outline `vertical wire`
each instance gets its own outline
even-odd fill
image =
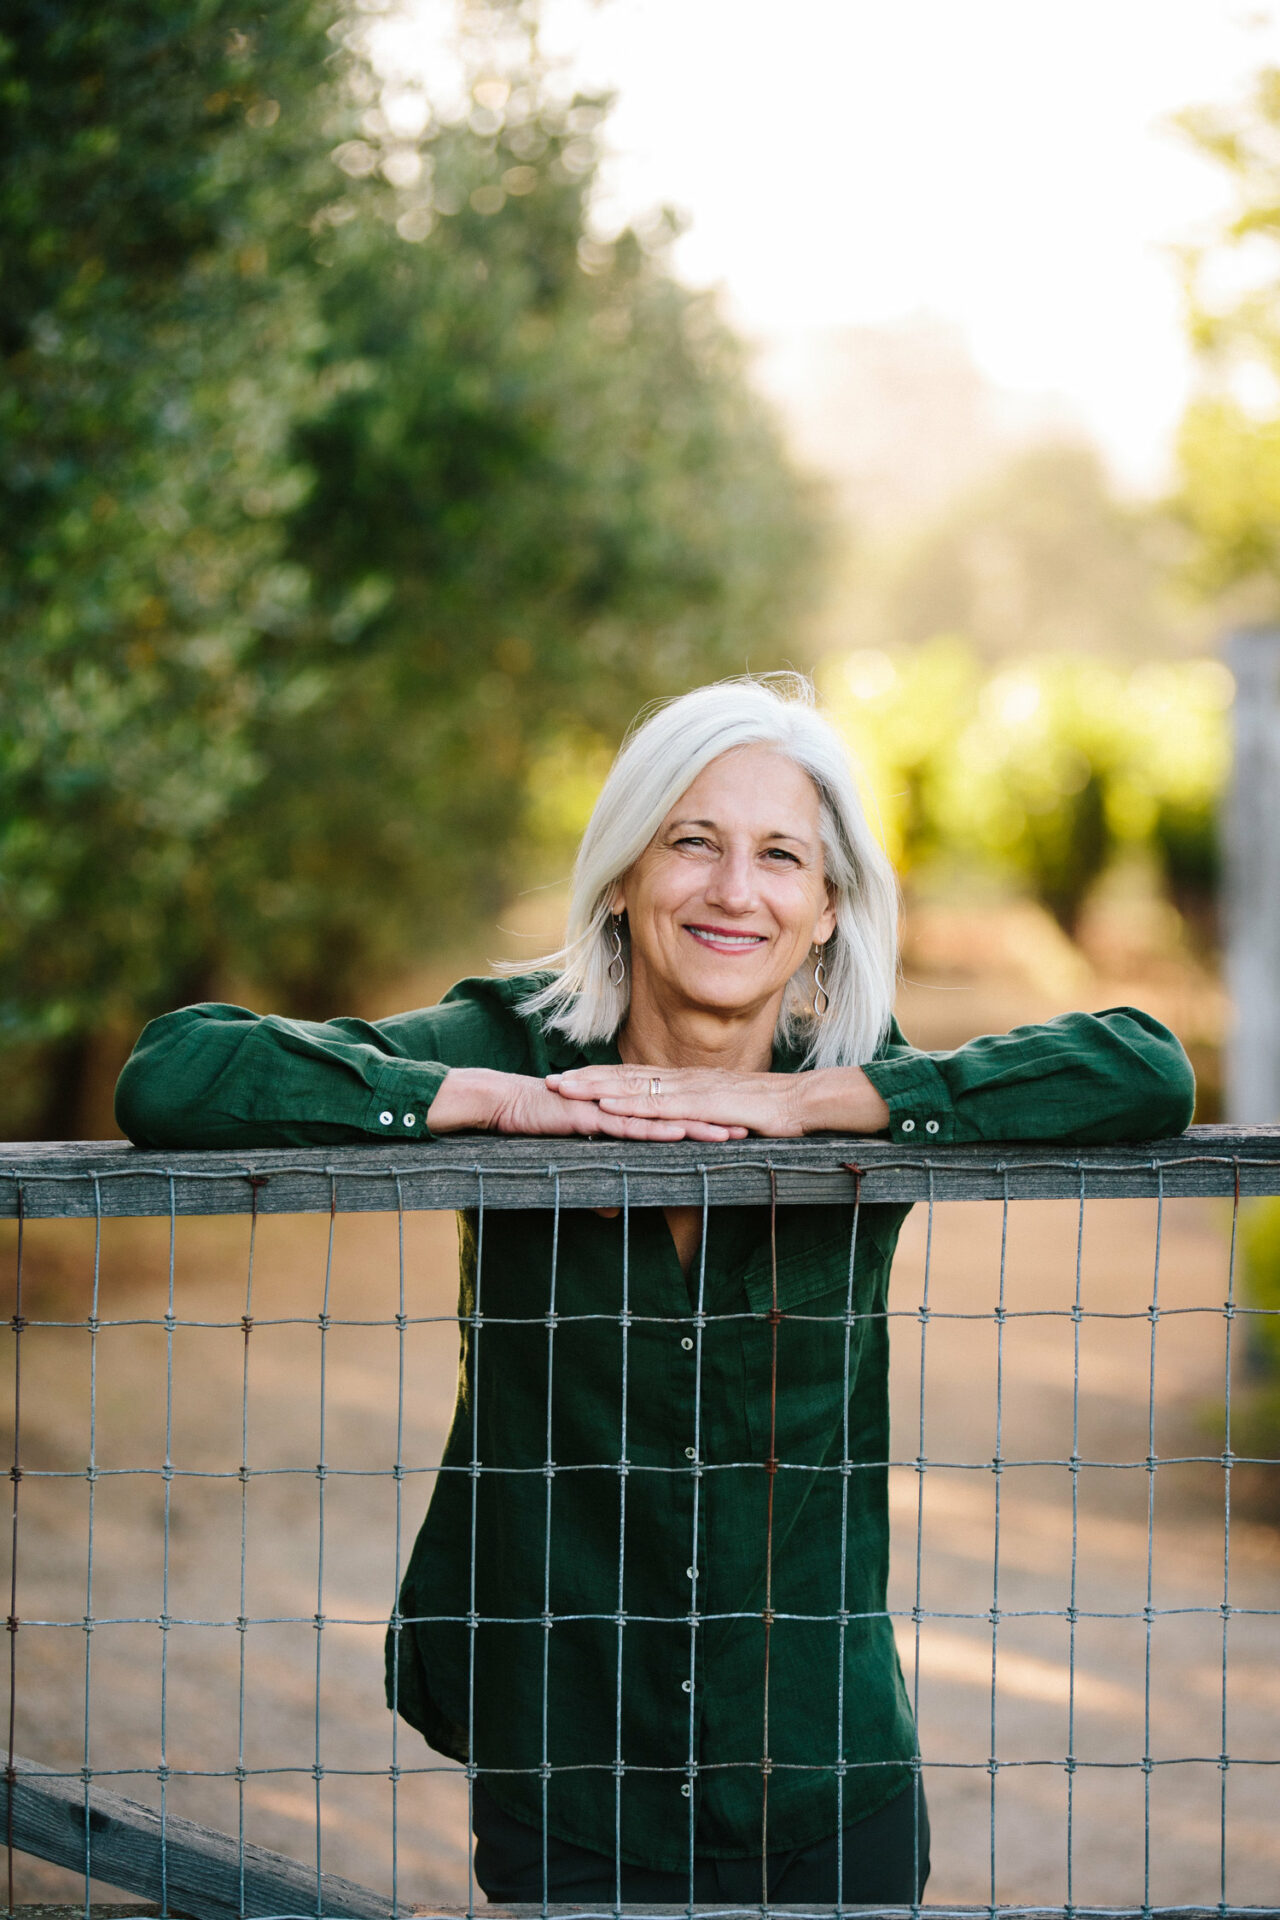
[[[97,1358],[99,1323],[102,1237],[102,1196],[99,1176],[95,1173],[93,1177],[95,1204],[95,1223],[91,1309],[87,1324],[90,1340],[89,1442],[86,1475],[88,1490],[85,1632],[84,1702],[82,1776],[84,1788],[85,1872],[85,1920],[89,1920],[91,1910],[92,1830],[89,1814],[91,1773],[91,1708],[95,1533],[97,1405]]]
[[[16,1789],[15,1754],[18,1613],[19,1489],[22,1476],[21,1453],[21,1363],[22,1335],[26,1324],[23,1312],[24,1243],[25,1231],[25,1190],[21,1182],[17,1183],[17,1231],[15,1304],[11,1323],[14,1334],[14,1425],[13,1458],[10,1474],[12,1485],[10,1603],[7,1624],[9,1639],[9,1684],[6,1801],[7,1913],[14,1912],[14,1802]]]
[[[850,1167],[854,1182],[854,1204],[849,1253],[843,1353],[842,1443],[841,1456],[841,1502],[837,1698],[836,1836],[837,1856],[836,1900],[837,1914],[843,1910],[844,1866],[845,1704],[845,1662],[847,1627],[848,1518],[849,1484],[852,1465],[850,1455],[851,1336],[854,1322],[855,1268],[861,1201],[861,1169]]]
[[[1220,1905],[1225,1909],[1227,1898],[1227,1852],[1226,1829],[1229,1767],[1228,1728],[1228,1666],[1230,1606],[1230,1547],[1232,1444],[1231,1420],[1232,1352],[1235,1309],[1235,1283],[1240,1201],[1240,1164],[1237,1158],[1234,1162],[1233,1203],[1229,1254],[1227,1299],[1225,1305],[1224,1432],[1224,1505],[1221,1710],[1219,1767],[1220,1777],[1220,1830],[1219,1853]]]
[[[403,1177],[397,1172],[395,1179],[397,1202],[397,1252],[398,1256],[396,1328],[397,1332],[397,1384],[395,1461],[393,1475],[395,1494],[393,1617],[399,1618],[403,1532],[403,1509],[406,1300]],[[398,1825],[400,1780],[398,1757],[399,1735],[399,1631],[397,1627],[393,1632],[393,1688],[392,1692],[390,1784],[391,1794],[391,1843],[392,1919],[399,1913],[399,1877]]]
[[[705,1322],[706,1253],[709,1228],[709,1179],[706,1164],[699,1168],[702,1186],[702,1214],[698,1264],[698,1286],[695,1322],[694,1433],[693,1438],[692,1539],[689,1575],[690,1579],[689,1726],[688,1774],[684,1790],[689,1802],[689,1885],[688,1904],[691,1912],[695,1901],[696,1785],[699,1771],[696,1749],[697,1665],[697,1635],[700,1622],[699,1591],[701,1564],[699,1549],[701,1517],[700,1489],[703,1470],[703,1450],[701,1417],[702,1397],[703,1342]],[[767,1703],[767,1653],[766,1649],[766,1699]]]
[[[1009,1224],[1009,1181],[1007,1167],[1002,1167],[1003,1186],[998,1301],[995,1313],[997,1357],[995,1451],[993,1460],[994,1492],[992,1601],[990,1611],[991,1633],[991,1672],[988,1769],[989,1775],[989,1847],[990,1903],[993,1911],[996,1905],[997,1858],[996,1835],[996,1805],[999,1762],[997,1756],[997,1659],[998,1649],[1001,1505],[1003,1462],[1003,1370],[1008,1228]]]
[[[769,1782],[772,1766],[770,1748],[771,1645],[773,1618],[772,1595],[774,1502],[777,1467],[776,1444],[778,1331],[781,1317],[778,1299],[777,1224],[777,1180],[775,1167],[770,1162],[770,1229],[771,1303],[768,1319],[771,1335],[770,1382],[770,1427],[769,1450],[765,1465],[767,1489],[767,1509],[765,1555],[763,1712],[762,1749],[762,1829],[761,1848],[762,1904],[768,1905],[768,1816]]]
[[[558,1169],[553,1169],[555,1185],[552,1250],[548,1312],[545,1321],[547,1332],[546,1432],[543,1609],[542,1621],[543,1631],[541,1740],[541,1785],[542,1913],[546,1913],[548,1905],[549,1852],[549,1665],[551,1622],[551,1525],[552,1491],[555,1468],[553,1449],[554,1338],[557,1318],[556,1308],[559,1242],[561,1219],[561,1176]]]
[[[619,1543],[617,1597],[616,1689],[615,1704],[615,1814],[614,1898],[615,1912],[621,1909],[622,1786],[624,1767],[622,1736],[623,1669],[625,1614],[625,1545],[627,1510],[628,1446],[628,1414],[630,1303],[629,1242],[630,1238],[629,1181],[625,1167],[621,1169],[623,1193],[622,1304],[620,1323],[621,1353],[621,1392],[619,1474]]]
[[[169,1174],[169,1239],[167,1307],[165,1316],[166,1342],[166,1371],[162,1578],[161,1606],[160,1749],[158,1776],[160,1788],[160,1893],[161,1913],[168,1913],[167,1806],[168,1764],[168,1664],[170,1612],[171,1540],[173,1461],[172,1457],[176,1254],[176,1196],[175,1175]]]
[[[919,1709],[921,1654],[923,1523],[924,1511],[924,1479],[928,1464],[925,1452],[926,1372],[927,1329],[929,1321],[935,1200],[934,1169],[931,1163],[928,1168],[927,1227],[922,1297],[919,1311],[920,1333],[919,1422],[918,1429],[916,1547],[915,1566],[913,1708],[915,1750],[913,1756],[913,1863],[912,1914],[919,1913],[920,1843],[920,1822],[922,1763],[919,1735]]]
[[[1075,1744],[1076,1668],[1078,1580],[1080,1365],[1082,1310],[1082,1265],[1085,1213],[1085,1172],[1082,1164],[1079,1171],[1080,1187],[1078,1209],[1075,1285],[1072,1309],[1073,1339],[1072,1440],[1070,1460],[1071,1488],[1071,1543],[1069,1604],[1068,1689],[1066,1847],[1066,1905],[1069,1911],[1074,1903],[1074,1783],[1076,1767]]]
[[[322,1782],[323,1778],[321,1735],[321,1694],[323,1646],[327,1459],[326,1439],[328,1339],[337,1214],[337,1177],[330,1172],[330,1207],[322,1306],[318,1321],[320,1335],[317,1480],[318,1488],[318,1536],[315,1629],[314,1744],[313,1776],[314,1780],[316,1885],[316,1914],[323,1914]]]
[[[474,1830],[475,1739],[475,1682],[478,1622],[477,1607],[477,1555],[478,1489],[481,1470],[479,1412],[480,1373],[479,1369],[484,1253],[485,1209],[484,1172],[477,1167],[478,1210],[475,1298],[471,1322],[472,1348],[472,1414],[471,1457],[469,1469],[470,1513],[468,1627],[468,1715],[467,1760],[468,1835]],[[468,1837],[468,1917],[475,1913],[475,1884],[473,1850]]]
[[[237,1821],[237,1895],[239,1913],[245,1912],[246,1665],[247,1661],[247,1562],[249,1459],[249,1367],[250,1337],[253,1326],[253,1293],[258,1213],[258,1192],[262,1177],[250,1175],[251,1212],[245,1306],[241,1322],[243,1337],[240,1490],[240,1557],[238,1631],[239,1651],[238,1674],[237,1779],[238,1816]]]
[[[1156,1469],[1155,1426],[1156,1336],[1159,1313],[1159,1287],[1162,1241],[1164,1195],[1162,1167],[1157,1167],[1158,1192],[1152,1296],[1149,1312],[1150,1331],[1147,1472],[1148,1476],[1146,1596],[1144,1610],[1145,1632],[1144,1669],[1144,1745],[1142,1766],[1144,1782],[1144,1858],[1143,1907],[1150,1906],[1151,1833],[1151,1705],[1155,1480]]]

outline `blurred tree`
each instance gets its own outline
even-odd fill
[[[1183,116],[1183,127],[1200,151],[1223,166],[1232,183],[1236,205],[1209,243],[1186,253],[1191,338],[1200,358],[1204,389],[1185,414],[1180,434],[1181,510],[1196,540],[1194,575],[1209,592],[1246,585],[1254,590],[1244,604],[1247,613],[1274,618],[1280,605],[1280,67],[1261,71],[1247,100],[1236,106],[1197,109]]]
[[[431,126],[415,141],[383,136],[380,170],[419,176],[412,189],[385,192],[368,217],[334,224],[320,299],[325,341],[315,363],[326,401],[297,435],[312,485],[290,522],[290,555],[311,580],[311,654],[326,691],[302,721],[277,714],[259,738],[267,772],[249,820],[237,821],[219,924],[243,967],[265,972],[299,1010],[326,1011],[411,952],[494,910],[519,876],[534,766],[567,730],[612,740],[643,701],[726,671],[776,664],[814,546],[813,514],[747,381],[741,351],[707,299],[678,287],[665,264],[670,221],[606,244],[590,237],[587,216],[604,101],[559,102],[541,76],[531,35],[504,78],[474,77],[471,121]]]
[[[299,487],[287,442],[305,378],[297,358],[308,321],[302,222],[328,189],[330,11],[310,0],[285,0],[253,17],[229,0],[144,0],[129,10],[17,0],[0,25],[0,98],[7,132],[0,160],[1,353],[0,580],[0,1045],[43,1044],[45,1101],[33,1124],[56,1130],[72,1116],[88,1035],[105,1016],[150,1005],[206,978],[209,957],[194,901],[203,891],[199,849],[259,777],[245,722],[266,693],[253,651],[258,634],[289,616],[294,584],[280,569],[279,505]]]
[[[502,896],[523,828],[531,766],[574,727],[612,738],[640,701],[736,666],[773,664],[815,553],[817,517],[746,382],[738,349],[707,301],[676,286],[663,258],[669,224],[604,245],[588,229],[602,102],[559,100],[541,66],[530,8],[475,9],[502,30],[473,51],[470,98],[446,118],[380,82],[359,20],[298,0],[248,16],[225,0],[144,0],[126,16],[76,0],[23,0],[6,14],[0,56],[9,137],[0,167],[0,261],[11,296],[4,321],[0,757],[0,1044],[44,1061],[46,1097],[32,1131],[70,1131],[88,1037],[100,1026],[206,990],[229,969],[304,1012],[329,1012]]]
[[[852,551],[849,592],[859,631],[878,646],[915,646],[940,633],[963,633],[987,660],[1072,651],[1138,658],[1191,650],[1205,643],[1206,615],[1174,590],[1173,580],[1186,538],[1167,511],[1118,501],[1096,450],[1083,443],[1037,445],[1011,459],[995,477],[963,493],[939,515],[892,544],[873,540]]]
[[[1196,543],[1192,575],[1206,593],[1228,594],[1228,611],[1238,619],[1274,623],[1280,616],[1280,66],[1262,69],[1243,103],[1194,110],[1183,117],[1183,126],[1199,150],[1226,170],[1235,206],[1208,243],[1186,253],[1190,336],[1199,356],[1203,387],[1183,417],[1179,441],[1180,507]],[[1250,1366],[1237,1407],[1232,1437],[1239,1451],[1265,1457],[1280,1452],[1280,1348],[1271,1318],[1280,1299],[1280,1202],[1258,1202],[1243,1219],[1244,1295],[1257,1311],[1244,1322]],[[1273,1520],[1277,1511],[1275,1474],[1247,1475],[1243,1487]]]

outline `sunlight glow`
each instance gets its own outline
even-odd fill
[[[1219,0],[1079,0],[1070,8],[1027,7],[1026,0],[920,0],[893,8],[857,0],[796,0],[784,10],[716,0],[546,0],[542,45],[572,83],[617,91],[596,218],[605,232],[664,202],[683,208],[691,220],[675,258],[687,280],[720,286],[729,316],[762,344],[793,341],[816,328],[877,324],[927,312],[959,327],[985,376],[1003,390],[1055,407],[1101,443],[1123,482],[1149,488],[1165,478],[1170,437],[1191,383],[1174,249],[1195,239],[1225,199],[1216,174],[1169,125],[1189,105],[1235,97],[1256,67],[1280,56],[1276,20]],[[420,74],[435,99],[458,90],[458,66],[446,48],[450,0],[404,0],[404,13],[377,22],[385,68]]]

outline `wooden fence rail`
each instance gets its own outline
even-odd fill
[[[1178,1137],[1133,1145],[1074,1147],[1015,1142],[905,1150],[903,1145],[859,1136],[817,1135],[798,1140],[750,1140],[717,1146],[469,1136],[422,1144],[228,1152],[153,1153],[112,1142],[0,1144],[0,1217],[101,1217],[453,1209],[483,1204],[496,1209],[664,1205],[768,1204],[773,1190],[785,1205],[848,1203],[857,1188],[866,1202],[1138,1197],[1280,1193],[1280,1127],[1194,1127]]]

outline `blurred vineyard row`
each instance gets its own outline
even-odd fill
[[[1028,892],[1073,937],[1092,889],[1118,856],[1138,851],[1149,854],[1160,883],[1199,943],[1212,942],[1220,870],[1219,809],[1229,769],[1232,677],[1214,658],[1116,665],[1090,656],[1064,655],[986,668],[963,638],[942,636],[906,653],[857,650],[825,661],[817,674],[824,699],[864,771],[890,853],[908,883],[940,868],[989,874]]]

